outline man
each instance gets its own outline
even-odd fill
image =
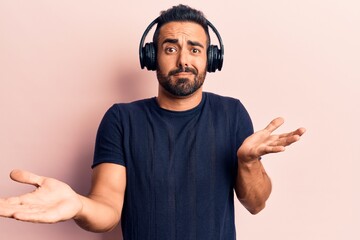
[[[97,232],[109,231],[117,225],[121,216],[124,239],[155,239],[159,240],[182,239],[235,239],[234,212],[234,189],[239,200],[251,213],[255,214],[263,209],[271,191],[271,183],[260,161],[262,155],[284,151],[285,147],[299,140],[305,129],[300,128],[292,132],[279,135],[271,135],[284,121],[280,118],[273,120],[264,130],[254,133],[249,115],[238,100],[209,93],[203,92],[202,88],[209,62],[208,50],[210,42],[206,20],[201,12],[183,5],[179,5],[164,12],[160,16],[154,38],[156,54],[156,68],[159,85],[157,98],[146,99],[127,104],[115,104],[106,113],[100,125],[97,136],[94,160],[91,192],[87,197],[78,195],[68,185],[52,178],[42,177],[28,172],[16,170],[11,173],[11,178],[16,181],[33,185],[37,187],[36,191],[20,196],[0,200],[0,215],[30,222],[51,223],[74,219],[78,225],[87,230]]]

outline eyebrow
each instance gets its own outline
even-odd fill
[[[172,44],[178,43],[178,39],[172,39],[169,38],[165,39],[162,43],[163,46],[165,43],[174,43]]]
[[[187,42],[189,45],[196,46],[203,48],[205,47],[200,43],[196,41],[194,41],[188,40]]]
[[[200,48],[204,48],[204,46],[199,42],[198,41],[194,41],[188,40],[187,43],[188,45],[202,47]],[[177,39],[168,38],[166,39],[162,42],[162,45],[166,43],[172,43],[174,44],[179,42],[179,40]]]

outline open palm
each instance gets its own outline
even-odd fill
[[[10,175],[13,180],[19,182],[32,185],[36,187],[34,191],[20,196],[7,198],[8,199],[0,199],[0,216],[14,218],[18,220],[25,221],[43,223],[53,223],[70,219],[74,217],[82,208],[82,204],[79,197],[67,184],[52,178],[48,178],[39,176],[26,171],[14,170]]]
[[[285,147],[299,140],[301,136],[305,131],[305,128],[300,128],[292,132],[277,135],[272,133],[284,123],[284,120],[281,118],[277,118],[272,120],[268,126],[264,129],[256,132],[247,138],[245,140],[238,150],[237,154],[238,158],[245,162],[257,159],[266,154],[273,153],[281,152],[285,150]]]

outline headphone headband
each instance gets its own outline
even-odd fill
[[[155,47],[153,42],[144,44],[146,37],[153,26],[159,22],[159,17],[151,22],[146,29],[143,34],[140,41],[139,47],[139,51],[140,65],[143,70],[145,66],[149,70],[156,70],[157,67]],[[209,45],[207,52],[207,60],[208,64],[207,69],[208,72],[214,72],[222,69],[224,52],[224,46],[220,34],[212,23],[206,19],[207,25],[210,27],[217,37],[218,41],[220,45],[220,49],[214,45]]]

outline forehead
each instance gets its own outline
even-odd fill
[[[159,40],[160,44],[163,40],[170,38],[173,39],[177,39],[185,37],[189,39],[190,40],[194,40],[205,43],[207,39],[207,37],[205,31],[201,25],[197,23],[191,22],[170,22],[165,24],[160,28],[159,35]]]

